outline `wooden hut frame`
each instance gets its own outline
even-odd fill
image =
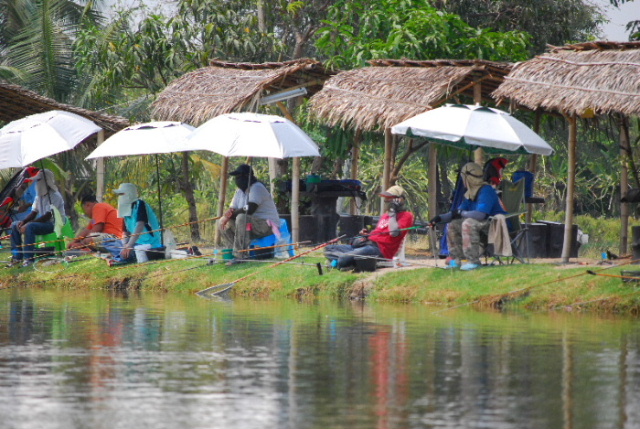
[[[313,116],[328,125],[355,129],[357,133],[364,131],[382,131],[385,136],[385,161],[381,186],[383,190],[391,186],[398,169],[392,167],[395,162],[393,157],[395,137],[391,135],[390,128],[397,123],[450,101],[457,101],[461,98],[470,99],[477,103],[492,102],[491,94],[502,82],[511,69],[512,64],[480,60],[436,60],[430,61],[381,59],[370,61],[371,66],[339,73],[327,81],[323,89],[311,99]],[[436,170],[434,162],[429,170],[430,202],[435,200]],[[427,142],[420,144],[411,144],[400,160],[405,160],[407,156],[423,147]],[[435,160],[437,156],[435,145],[430,145],[430,158]],[[436,204],[429,204],[430,216],[435,216]],[[354,144],[354,152],[359,154],[358,140]],[[357,164],[351,170],[357,172]]]
[[[565,116],[569,123],[569,140],[568,144],[569,172],[566,201],[565,232],[562,256],[563,262],[568,262],[571,251],[571,236],[574,214],[575,157],[577,141],[576,117],[590,118],[596,115],[640,116],[640,42],[609,42],[597,41],[552,48],[549,52],[517,65],[493,95],[497,99],[508,99],[512,102],[533,110],[559,113]],[[620,253],[627,253],[629,211],[627,203],[621,203],[621,215],[622,231],[620,245]],[[623,117],[620,122],[622,151],[628,150],[628,123]],[[627,192],[628,170],[624,159],[621,180],[622,196]]]
[[[20,119],[27,116],[52,110],[62,110],[80,115],[96,123],[102,129],[95,136],[98,145],[102,143],[105,138],[130,125],[129,121],[125,118],[113,115],[109,115],[61,103],[47,97],[42,96],[32,91],[17,85],[0,83],[0,121],[9,122]],[[101,201],[104,191],[104,163],[103,159],[96,160],[97,176],[96,197]],[[89,140],[93,139],[92,135]]]
[[[321,89],[323,84],[331,75],[320,62],[309,59],[299,59],[285,62],[275,62],[258,64],[212,61],[209,66],[190,72],[175,80],[162,91],[152,106],[152,116],[159,120],[169,120],[180,121],[197,126],[219,115],[234,112],[258,112],[264,97],[296,89],[305,88],[309,97]],[[294,157],[292,173],[291,231],[293,239],[297,241],[299,230],[298,205],[299,189],[299,159]],[[224,159],[221,177],[221,185],[218,215],[223,215],[227,185],[228,159]],[[284,116],[293,120],[284,103],[277,103]]]

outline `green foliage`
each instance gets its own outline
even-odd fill
[[[472,28],[456,15],[442,12],[430,6],[423,0],[390,0],[371,2],[344,0],[339,0],[331,7],[324,27],[318,31],[319,35],[316,45],[322,54],[329,58],[328,65],[340,68],[351,68],[364,65],[367,60],[379,58],[401,58],[424,59],[449,58],[480,58],[490,60],[523,60],[527,58],[527,45],[530,37],[524,32],[516,31],[505,33],[494,32],[487,29]]]
[[[522,31],[532,35],[530,47],[532,55],[543,53],[549,44],[557,46],[576,41],[584,41],[592,39],[597,35],[598,28],[604,21],[603,11],[593,3],[581,0],[435,0],[434,4],[441,10],[458,15],[472,26],[479,28],[489,28],[499,32]]]
[[[225,2],[217,1],[190,0],[180,2],[178,13],[173,17],[158,15],[147,16],[137,24],[132,23],[131,11],[120,12],[117,19],[106,29],[96,26],[87,29],[79,34],[75,44],[75,52],[79,74],[91,76],[91,98],[97,105],[106,105],[127,99],[133,100],[154,95],[163,89],[172,80],[191,70],[208,65],[210,59],[217,58],[233,61],[259,62],[278,54],[283,48],[274,34],[257,32],[255,15],[248,13],[247,3],[239,1]],[[143,113],[135,118],[139,120],[147,120]]]

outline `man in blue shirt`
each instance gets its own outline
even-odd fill
[[[481,233],[487,234],[489,227],[489,217],[499,214],[507,214],[494,188],[484,181],[482,167],[476,163],[470,162],[463,166],[460,173],[466,190],[465,199],[455,211],[434,217],[429,223],[433,227],[437,223],[450,223],[447,236],[449,247],[449,252],[452,259],[449,268],[459,267],[463,270],[473,270],[481,266],[480,258],[482,251]],[[460,267],[461,260],[464,257],[469,261]]]

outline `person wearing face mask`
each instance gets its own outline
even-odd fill
[[[35,236],[53,233],[55,228],[56,216],[61,216],[59,223],[63,224],[67,221],[63,198],[56,185],[53,174],[48,168],[40,171],[32,178],[26,180],[35,182],[36,196],[30,213],[22,220],[13,224],[11,234],[11,245],[13,257],[12,262],[9,266],[15,266],[21,263],[25,266],[32,265],[35,256],[34,251]],[[24,233],[24,244],[22,239]]]
[[[429,221],[432,228],[438,223],[450,223],[447,234],[451,261],[448,267],[453,268],[458,267],[462,270],[472,270],[481,266],[480,258],[482,251],[481,234],[487,235],[489,228],[489,217],[499,214],[507,214],[504,209],[495,189],[484,181],[483,170],[481,166],[473,162],[469,162],[463,166],[460,173],[464,185],[466,189],[465,198],[457,210],[436,216]],[[468,262],[460,266],[462,258],[466,258]]]
[[[355,266],[355,256],[392,259],[400,248],[409,228],[414,225],[414,214],[406,209],[406,193],[402,187],[395,185],[380,194],[385,200],[387,210],[380,218],[375,229],[370,232],[366,230],[361,231],[360,236],[353,240],[351,244],[328,245],[325,249],[325,256],[332,261],[332,266],[341,269],[347,269]]]
[[[162,246],[162,240],[159,221],[154,211],[150,205],[143,200],[138,198],[138,191],[136,185],[129,183],[123,183],[114,192],[118,197],[118,217],[123,218],[125,224],[127,235],[123,240],[124,246],[120,253],[120,260],[125,261],[130,260],[133,251],[135,253],[136,261],[140,263],[148,261],[147,250],[161,248]]]
[[[231,264],[242,262],[249,257],[247,250],[250,245],[251,240],[272,235],[279,226],[280,222],[276,206],[271,195],[264,185],[255,178],[251,165],[242,164],[229,174],[234,177],[235,184],[238,188],[231,202],[229,210],[224,214],[218,222],[218,227],[220,231],[220,238],[226,248],[233,248],[234,254],[234,259]]]

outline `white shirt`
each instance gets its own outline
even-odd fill
[[[38,217],[42,216],[52,211],[51,205],[58,209],[59,212],[62,216],[62,223],[66,223],[66,214],[64,206],[64,201],[62,195],[58,192],[50,192],[42,198],[37,194],[31,209],[39,214],[36,216]]]
[[[276,206],[269,192],[263,184],[258,182],[252,184],[250,188],[244,192],[240,189],[237,190],[234,196],[230,207],[234,209],[242,209],[250,203],[255,203],[258,207],[252,216],[262,219],[273,221],[277,226],[279,223],[279,218]]]

